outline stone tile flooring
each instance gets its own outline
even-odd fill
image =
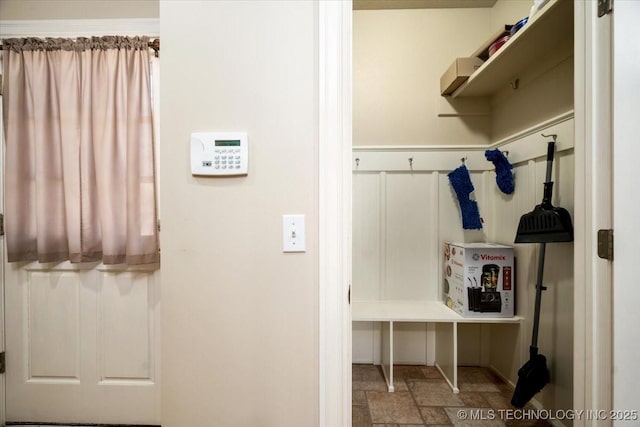
[[[515,410],[510,404],[512,393],[511,387],[487,369],[476,367],[460,367],[458,371],[458,385],[461,393],[454,394],[444,379],[435,367],[423,366],[394,366],[394,379],[395,393],[389,393],[380,367],[375,365],[356,365],[352,368],[352,427],[406,427],[427,426],[512,427],[543,427],[552,426],[548,421],[522,420],[523,412]],[[530,411],[534,408],[526,406],[523,411]]]

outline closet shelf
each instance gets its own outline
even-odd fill
[[[542,62],[550,62],[548,69],[565,59],[573,53],[573,2],[565,0],[550,0],[532,19],[478,69],[450,96],[454,98],[488,96],[492,95],[501,89],[507,87],[529,68],[539,67]]]

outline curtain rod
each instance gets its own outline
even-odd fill
[[[150,49],[152,49],[154,52],[155,57],[159,57],[160,45],[160,38],[156,38],[154,39],[149,41],[148,45]],[[3,49],[3,46],[1,42],[0,43],[0,53]]]

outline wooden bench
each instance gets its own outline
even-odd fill
[[[436,367],[442,374],[454,393],[458,393],[457,359],[458,355],[457,324],[462,323],[489,323],[512,324],[519,328],[523,319],[518,316],[507,318],[466,318],[461,316],[447,307],[440,301],[377,300],[373,301],[354,301],[352,305],[352,321],[359,321],[382,322],[382,353],[381,364],[389,392],[394,392],[393,373],[393,331],[395,322],[413,322],[434,323],[436,332]]]

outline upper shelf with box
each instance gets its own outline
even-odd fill
[[[543,67],[549,69],[563,61],[573,54],[573,2],[569,0],[551,0],[535,14],[532,18],[477,69],[450,96],[454,98],[463,97],[470,97],[491,96],[501,89],[510,85],[514,87],[517,78],[530,69]],[[480,56],[482,51],[486,51],[486,45],[472,53],[472,57]],[[488,43],[494,42],[493,37]]]

